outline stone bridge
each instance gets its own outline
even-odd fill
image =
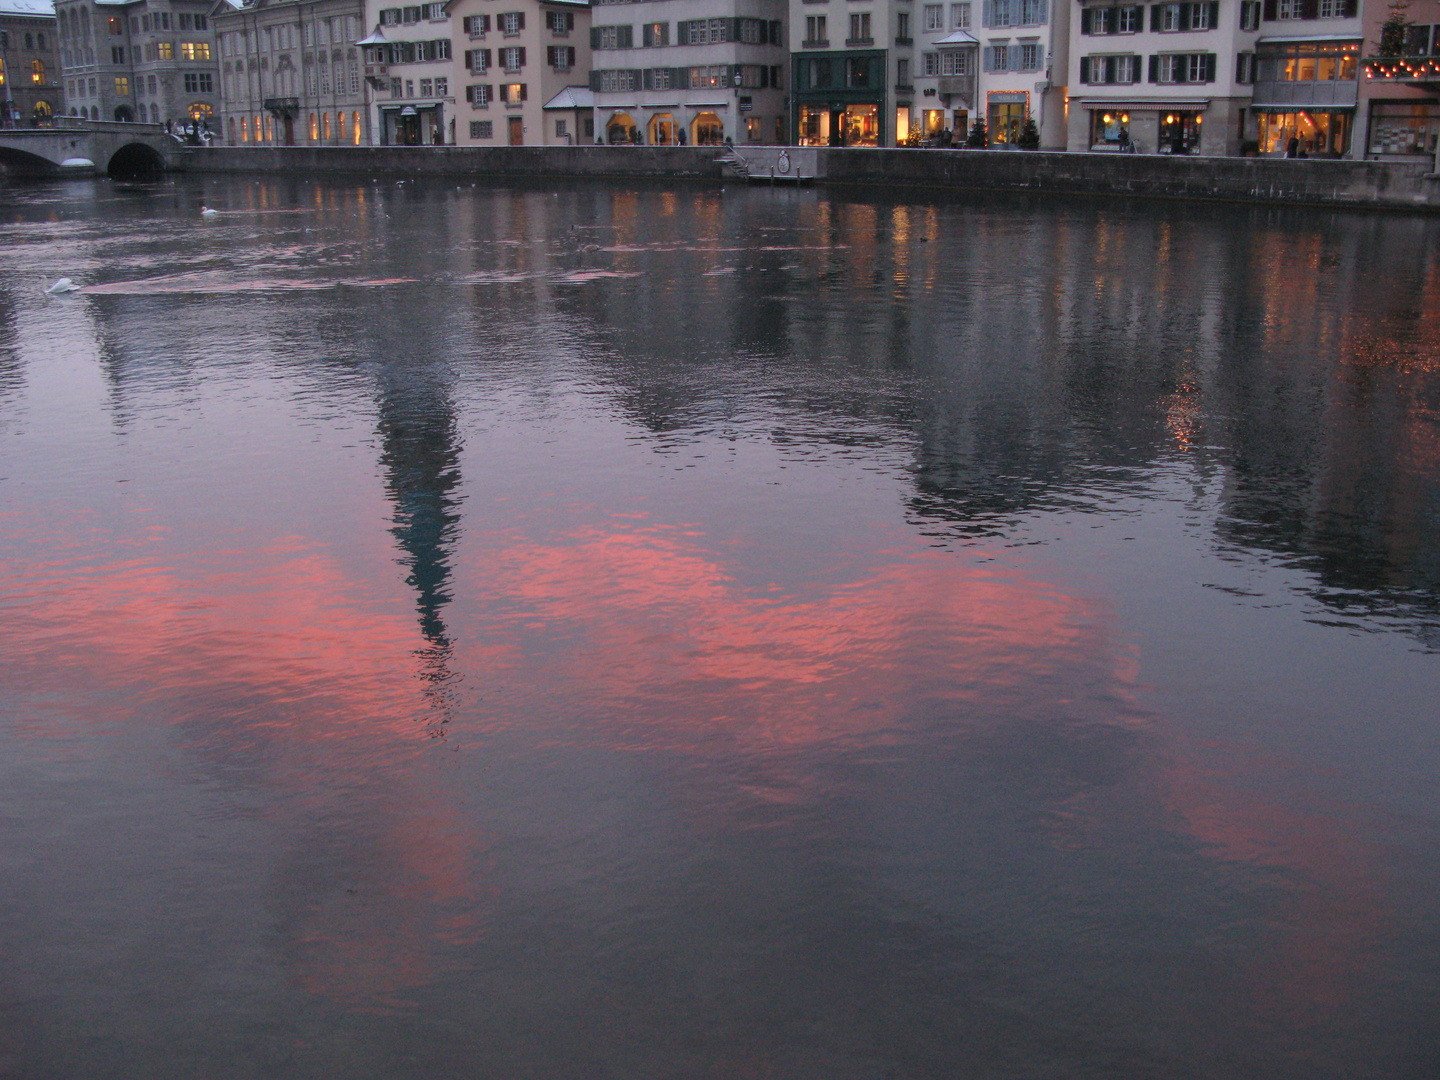
[[[0,171],[23,176],[45,176],[63,174],[93,175],[99,173],[117,177],[152,175],[183,168],[191,148],[153,124],[98,121],[69,117],[56,117],[52,127],[0,129]]]

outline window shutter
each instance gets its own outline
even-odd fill
[[[1318,4],[1317,0],[1301,0],[1301,18],[1308,20],[1318,18]]]
[[[518,61],[518,66],[522,68],[526,66],[526,47],[519,47],[517,51]]]
[[[557,50],[555,46],[546,46],[546,66],[556,67],[556,56]]]
[[[1355,17],[1358,13],[1358,0],[1345,0],[1343,7],[1343,13],[1344,17],[1351,18]]]
[[[600,41],[600,27],[592,27],[590,31],[590,42],[592,50],[601,48]]]
[[[1093,13],[1091,8],[1082,8],[1080,22],[1080,34],[1089,36],[1092,32],[1092,21]],[[1082,57],[1082,72],[1085,70],[1085,62]],[[1081,79],[1082,83],[1087,81],[1082,73]]]
[[[1009,45],[1008,64],[1008,69],[1012,71],[1016,71],[1020,70],[1021,64],[1021,46],[1017,45]]]
[[[528,84],[522,83],[519,86],[520,92],[519,97],[519,101],[523,102],[528,99]]]
[[[1048,0],[1039,0],[1037,8],[1038,14],[1038,24],[1045,24],[1048,20]]]
[[[1218,0],[1212,0],[1209,4],[1209,14],[1208,25],[1211,30],[1219,28],[1219,5]]]
[[[592,70],[589,75],[589,84],[592,92],[599,92],[601,88],[600,83],[601,74],[599,70]]]
[[[1150,32],[1158,32],[1162,24],[1162,9],[1163,5],[1157,4],[1151,6],[1150,11],[1151,15],[1150,24]]]
[[[1266,21],[1277,21],[1277,0],[1264,0],[1262,18]]]
[[[1158,83],[1158,77],[1159,59],[1158,55],[1151,55],[1148,59],[1148,64],[1147,81],[1151,83]]]
[[[464,65],[467,70],[473,70],[473,50],[466,50],[464,54]]]
[[[994,70],[993,51],[993,47],[987,46],[982,51],[982,67],[985,72],[991,72]]]
[[[1217,59],[1215,54],[1207,54],[1205,62],[1205,77],[1204,81],[1208,83],[1214,83],[1216,75],[1216,63]]]
[[[982,25],[987,28],[993,26],[993,9],[992,0],[983,0],[982,11]],[[986,70],[991,70],[989,58],[986,62],[987,65]]]
[[[783,45],[783,25],[781,21],[774,20],[769,23],[770,29],[770,43],[779,46]],[[1349,0],[1353,4],[1357,0]]]
[[[1083,57],[1080,59],[1079,80],[1081,84],[1091,84],[1091,68],[1092,62],[1090,57]]]
[[[620,48],[633,48],[633,27],[629,25],[625,25],[617,28],[617,43]]]
[[[575,26],[575,16],[573,12],[564,12],[564,26],[566,31],[573,31]]]

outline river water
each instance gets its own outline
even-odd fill
[[[82,182],[0,189],[0,1070],[4,1078],[1013,1078],[1434,1078],[1440,1057],[1440,220],[1194,205],[575,183],[541,187],[234,178],[133,186]],[[83,289],[47,298],[41,283],[65,275]]]

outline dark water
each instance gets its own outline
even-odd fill
[[[568,185],[557,189],[232,180],[124,188],[108,184],[0,189],[0,1077],[12,1078],[1225,1078],[1433,1078],[1440,1061],[1440,220],[1168,205]],[[64,274],[86,288],[47,299],[40,283]]]

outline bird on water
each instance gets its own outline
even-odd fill
[[[73,282],[69,277],[62,277],[52,284],[44,288],[43,292],[47,295],[55,295],[74,291],[78,291],[81,287]]]

